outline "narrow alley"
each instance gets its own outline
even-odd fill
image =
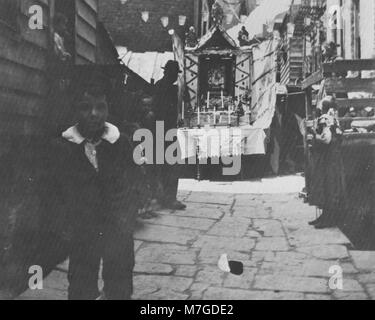
[[[248,182],[238,182],[218,183],[202,181],[183,180],[180,184],[179,199],[187,203],[187,210],[179,212],[161,211],[156,219],[140,220],[136,237],[136,266],[134,272],[134,292],[133,299],[152,300],[174,299],[183,300],[278,300],[343,299],[350,300],[375,299],[375,252],[354,251],[349,240],[337,229],[317,230],[307,224],[316,215],[315,208],[307,205],[298,197],[298,192],[304,182],[302,177],[292,176]],[[66,277],[68,262],[57,267],[45,280],[43,290],[26,292],[18,299],[67,299],[67,281]],[[218,260],[222,254],[228,254],[229,259],[242,262],[244,266],[243,274],[238,276],[223,272],[218,267]],[[343,274],[343,289],[331,290],[328,281],[334,274],[329,271],[334,266],[342,267]],[[226,189],[234,190],[235,194],[224,193]]]

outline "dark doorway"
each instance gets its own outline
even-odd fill
[[[67,51],[71,54],[75,52],[75,28],[76,6],[76,1],[74,0],[56,0],[55,3],[55,11],[54,15],[63,15],[67,20],[68,21],[67,26],[67,33],[64,38],[65,40],[65,44]]]

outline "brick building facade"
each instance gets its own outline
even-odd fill
[[[119,0],[106,0],[100,2],[99,11],[101,20],[109,31],[116,46],[126,46],[131,50],[136,52],[153,51],[172,51],[171,37],[168,33],[169,29],[174,29],[183,37],[189,27],[194,24],[194,4],[195,0],[129,0],[125,1]],[[168,17],[168,25],[164,27],[161,21],[162,17]],[[148,20],[144,21],[142,18],[142,12],[148,12]],[[186,20],[184,25],[180,25],[180,16],[185,16]]]

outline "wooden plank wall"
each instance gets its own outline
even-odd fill
[[[10,27],[0,22],[0,192],[2,196],[0,200],[0,256],[3,257],[5,247],[13,247],[17,241],[24,241],[29,245],[24,247],[25,253],[16,249],[9,255],[13,257],[18,255],[24,258],[26,251],[31,250],[36,242],[29,235],[28,230],[35,230],[39,217],[38,198],[34,187],[38,162],[37,157],[39,150],[29,143],[29,138],[43,133],[43,122],[41,121],[46,109],[46,98],[48,93],[47,68],[49,43],[49,0],[20,0],[17,9],[17,24]],[[43,20],[44,28],[40,30],[30,30],[29,25],[29,9],[33,4],[42,6],[44,15]],[[19,272],[8,268],[9,258],[1,260],[0,273],[0,283],[3,284],[10,279],[20,279]],[[25,239],[21,239],[15,234],[25,234]],[[24,270],[24,266],[17,264],[18,270]],[[33,142],[41,139],[32,139]]]
[[[55,266],[55,258],[51,258],[61,243],[48,249],[39,247],[38,243],[48,243],[51,238],[44,238],[41,226],[45,223],[42,202],[45,196],[42,181],[47,171],[43,166],[44,154],[47,150],[44,141],[47,131],[46,116],[52,108],[58,108],[60,104],[48,105],[50,84],[49,73],[49,60],[52,47],[52,30],[49,18],[53,16],[54,0],[18,0],[17,25],[9,26],[0,21],[0,192],[3,196],[0,201],[0,296],[4,285],[11,285],[13,290],[19,290],[24,284],[24,274],[35,257],[40,257],[36,264],[44,265],[45,262]],[[96,62],[96,33],[98,0],[76,0],[76,64],[91,64]],[[29,25],[29,8],[33,5],[40,5],[43,9],[43,30],[30,30]],[[6,255],[3,248],[8,248]]]
[[[98,8],[98,0],[77,0],[76,4],[76,64],[78,65],[94,63],[96,62],[96,49],[97,41],[96,36]]]
[[[28,135],[40,132],[39,119],[45,106],[44,104],[48,89],[45,73],[47,69],[47,52],[49,44],[49,9],[48,0],[23,0],[19,2],[18,27],[14,30],[10,30],[4,25],[0,23],[0,41],[1,45],[0,54],[0,137],[7,133],[26,134]],[[29,7],[34,4],[41,5],[44,13],[44,30],[32,30],[28,27],[29,19]],[[4,149],[0,148],[0,155]]]
[[[50,13],[49,0],[20,0],[19,4],[18,25],[17,30],[11,30],[0,22],[0,41],[1,45],[0,54],[0,142],[5,133],[28,135],[38,134],[41,130],[40,119],[44,114],[46,98],[48,91],[48,81],[46,77],[50,33],[49,22]],[[76,33],[76,64],[96,63],[96,28],[98,0],[77,0]],[[44,30],[31,30],[28,26],[30,5],[42,5],[44,16],[43,20]],[[0,147],[0,156],[4,149]]]

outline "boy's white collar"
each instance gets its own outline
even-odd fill
[[[115,126],[111,124],[106,122],[105,125],[105,131],[103,135],[102,134],[102,139],[107,141],[112,144],[116,143],[120,137],[120,133],[119,129]],[[79,144],[83,143],[85,139],[79,132],[77,128],[77,124],[76,126],[71,127],[64,132],[63,131],[62,137],[70,142],[77,144]]]

